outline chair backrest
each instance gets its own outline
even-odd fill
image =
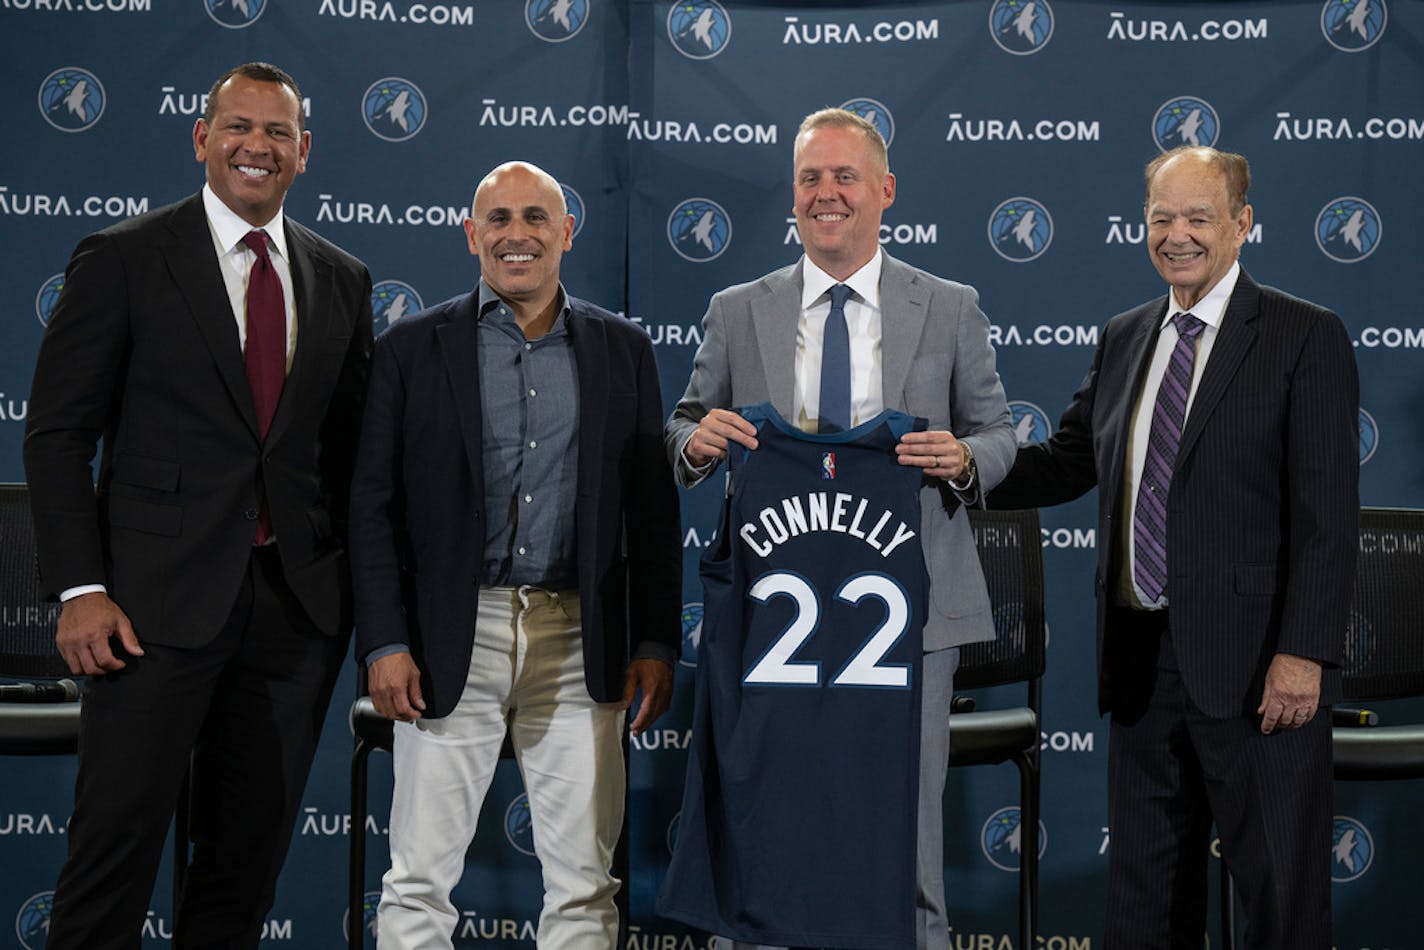
[[[996,636],[994,641],[962,646],[954,683],[956,691],[1038,679],[1044,671],[1045,630],[1041,540],[1037,510],[993,510],[967,509],[991,600]]]
[[[59,606],[41,599],[36,557],[35,537],[26,484],[0,484],[0,677],[29,679],[60,678],[69,673],[54,644],[54,626]]]
[[[1375,700],[1424,695],[1424,510],[1410,509],[1361,508],[1360,535],[1356,577],[1342,666],[1344,694],[1348,700]]]

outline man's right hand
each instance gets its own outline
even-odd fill
[[[683,447],[683,455],[690,465],[697,469],[712,461],[726,458],[729,443],[734,442],[752,450],[757,449],[756,426],[737,413],[721,408],[710,410],[700,421],[697,428]]]
[[[131,656],[142,656],[144,652],[125,613],[105,592],[95,591],[75,597],[63,603],[57,625],[56,645],[72,673],[77,675],[96,676],[123,669],[127,664],[111,647],[111,638],[117,637],[124,651]]]
[[[426,710],[419,682],[419,671],[409,652],[398,652],[382,657],[369,665],[367,673],[369,694],[378,713],[387,718],[404,722],[412,722]]]

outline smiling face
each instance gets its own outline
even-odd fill
[[[869,261],[877,251],[882,212],[894,202],[895,177],[879,166],[863,131],[851,126],[825,125],[808,130],[797,138],[794,163],[794,214],[807,257],[837,280],[844,280]]]
[[[470,252],[479,258],[482,278],[499,296],[509,302],[545,305],[557,294],[561,254],[571,249],[574,218],[567,213],[561,189],[553,178],[537,167],[523,163],[509,163],[496,169],[480,183],[473,202],[472,217],[464,221]]]
[[[1173,288],[1178,305],[1189,310],[1207,294],[1231,268],[1252,225],[1252,207],[1245,203],[1233,214],[1226,176],[1210,160],[1190,152],[1171,158],[1157,170],[1150,183],[1146,211],[1148,233],[1146,242],[1155,268]]]
[[[226,206],[254,227],[266,224],[277,213],[295,176],[304,171],[310,147],[310,133],[301,129],[299,112],[301,105],[293,91],[282,83],[259,81],[236,74],[220,87],[215,105],[210,105],[212,119],[198,119],[193,134],[196,159],[207,165],[207,182]]]

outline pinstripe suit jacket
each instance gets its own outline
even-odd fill
[[[1242,269],[1186,422],[1167,501],[1168,589],[1174,644],[1184,684],[1196,705],[1211,717],[1253,715],[1260,700],[1266,670],[1277,651],[1313,658],[1325,664],[1321,703],[1339,700],[1338,671],[1354,577],[1358,510],[1358,381],[1351,343],[1337,314],[1253,281]],[[1072,500],[1098,485],[1097,629],[1100,709],[1107,711],[1113,702],[1102,673],[1111,643],[1104,625],[1124,559],[1121,546],[1126,447],[1133,410],[1168,302],[1165,296],[1111,318],[1102,336],[1091,368],[1048,442],[1020,447],[1013,470],[988,498],[991,508],[1045,506]]]

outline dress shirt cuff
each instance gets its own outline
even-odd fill
[[[107,593],[107,589],[105,585],[101,584],[90,584],[77,586],[66,589],[59,594],[59,598],[61,602],[65,602],[83,595],[96,592]]]
[[[658,660],[672,666],[677,660],[677,650],[673,647],[663,643],[648,641],[643,641],[637,645],[633,652],[631,659],[636,660],[651,659]]]
[[[385,657],[399,653],[410,653],[409,647],[402,643],[392,643],[374,648],[365,655],[363,662],[368,669],[375,662]]]

